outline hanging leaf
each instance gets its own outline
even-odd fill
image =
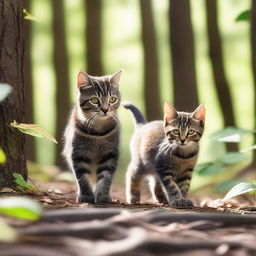
[[[248,130],[243,129],[239,129],[234,127],[227,127],[212,134],[211,137],[212,139],[217,140],[221,142],[231,142],[236,143],[241,141],[241,136],[244,135],[251,133],[253,132]]]
[[[43,210],[41,206],[38,202],[32,200],[24,197],[7,197],[9,198],[4,198],[0,199],[0,213],[10,216],[29,220],[35,220],[39,219],[42,215],[43,214]]]
[[[256,191],[256,185],[252,183],[247,182],[243,182],[238,184],[231,189],[222,200],[224,201],[237,196],[254,191]]]
[[[246,10],[242,12],[236,17],[235,21],[237,22],[242,21],[249,21],[251,17],[251,10]]]
[[[12,89],[12,87],[8,84],[0,83],[0,102],[1,102],[11,93]]]
[[[220,173],[226,170],[228,168],[225,166],[221,165],[217,163],[213,163],[209,162],[211,163],[200,164],[196,166],[196,172],[201,176],[211,175],[215,175]]]
[[[245,161],[249,160],[250,158],[249,156],[243,153],[237,152],[231,152],[227,153],[222,156],[218,159],[218,161],[226,165],[231,165],[239,163]]]
[[[28,124],[18,123],[15,121],[9,125],[18,129],[22,132],[26,134],[27,134],[38,137],[44,137],[55,143],[57,143],[56,139],[48,133],[48,132],[41,128],[36,124]]]
[[[252,146],[244,149],[239,152],[244,153],[246,152],[249,151],[256,149],[256,144]]]
[[[245,180],[240,179],[238,180],[226,180],[217,184],[215,187],[215,191],[220,192],[225,192],[229,190],[236,185],[240,183],[245,182]]]
[[[2,164],[6,162],[6,157],[4,151],[3,152],[2,148],[0,148],[0,164]]]
[[[15,183],[17,184],[17,188],[22,191],[25,192],[30,192],[38,194],[40,194],[40,192],[38,188],[33,185],[26,182],[21,174],[15,173],[13,173],[13,175],[15,179]]]
[[[38,22],[39,22],[41,21],[29,13],[26,9],[23,9],[23,13],[25,14],[24,19],[33,21]]]

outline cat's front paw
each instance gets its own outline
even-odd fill
[[[112,200],[111,196],[108,194],[99,194],[97,195],[96,193],[95,199],[95,203],[98,204],[109,204],[113,203]]]
[[[94,195],[83,195],[81,194],[77,196],[77,202],[80,203],[94,203],[95,200]]]
[[[193,202],[190,200],[186,198],[178,198],[171,200],[169,204],[169,205],[174,207],[177,206],[194,206]]]

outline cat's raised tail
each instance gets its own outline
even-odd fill
[[[146,122],[142,114],[139,109],[130,102],[126,101],[124,101],[121,103],[126,109],[130,110],[133,115],[135,126],[141,125],[146,123]]]

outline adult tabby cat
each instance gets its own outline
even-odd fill
[[[111,197],[109,193],[114,174],[116,169],[119,153],[118,147],[119,145],[119,122],[117,116],[117,110],[120,104],[119,79],[120,81],[121,70],[114,74],[100,77],[91,76],[86,73],[81,71],[77,77],[77,100],[70,117],[65,133],[65,147],[63,153],[70,167],[75,175],[78,187],[77,202],[86,202],[99,204],[108,203],[112,201]],[[97,182],[94,193],[87,176],[92,172],[96,172]]]
[[[154,200],[161,203],[167,203],[171,206],[192,206],[193,202],[186,198],[188,191],[193,170],[197,160],[199,149],[199,141],[202,135],[204,129],[205,111],[204,105],[199,105],[193,113],[181,112],[177,112],[171,104],[165,103],[164,108],[164,121],[153,121],[146,124],[140,111],[133,105],[129,103],[122,104],[133,113],[136,126],[136,130],[132,138],[130,146],[131,152],[131,161],[128,168],[126,176],[126,198],[128,203],[140,203],[140,187],[142,180],[146,175],[149,179],[149,185]]]

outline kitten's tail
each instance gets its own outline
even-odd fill
[[[126,109],[130,110],[133,115],[135,123],[135,126],[141,125],[145,123],[146,123],[146,122],[142,114],[138,108],[131,103],[127,101],[125,101],[121,103]]]

